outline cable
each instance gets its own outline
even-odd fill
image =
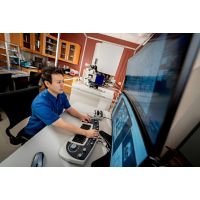
[[[108,145],[108,142],[101,136],[99,136],[97,142],[102,143],[103,146],[106,147],[107,153],[111,150],[110,149]]]

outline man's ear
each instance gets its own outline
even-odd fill
[[[50,82],[46,80],[45,79],[44,83],[48,89],[49,85],[50,87]]]

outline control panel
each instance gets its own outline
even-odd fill
[[[103,119],[104,115],[102,110],[95,110],[94,113],[94,119],[101,120]]]
[[[63,159],[72,163],[78,164],[83,166],[90,155],[95,146],[96,142],[97,142],[97,138],[88,138],[82,135],[76,134],[74,137],[67,141],[65,143],[60,149],[59,152],[59,156]],[[99,121],[96,119],[92,119],[90,124],[82,124],[80,128],[82,128],[88,130],[92,128],[93,129],[99,130]]]

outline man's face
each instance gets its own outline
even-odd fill
[[[49,83],[47,80],[46,84],[48,88],[48,90],[54,94],[57,94],[55,95],[63,93],[64,87],[64,77],[60,74],[52,74],[52,83]]]

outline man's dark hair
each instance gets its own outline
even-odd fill
[[[63,69],[62,68],[52,67],[45,67],[42,72],[42,80],[45,86],[46,87],[45,83],[44,82],[44,81],[48,81],[48,82],[52,83],[52,74],[59,74],[64,75]]]

